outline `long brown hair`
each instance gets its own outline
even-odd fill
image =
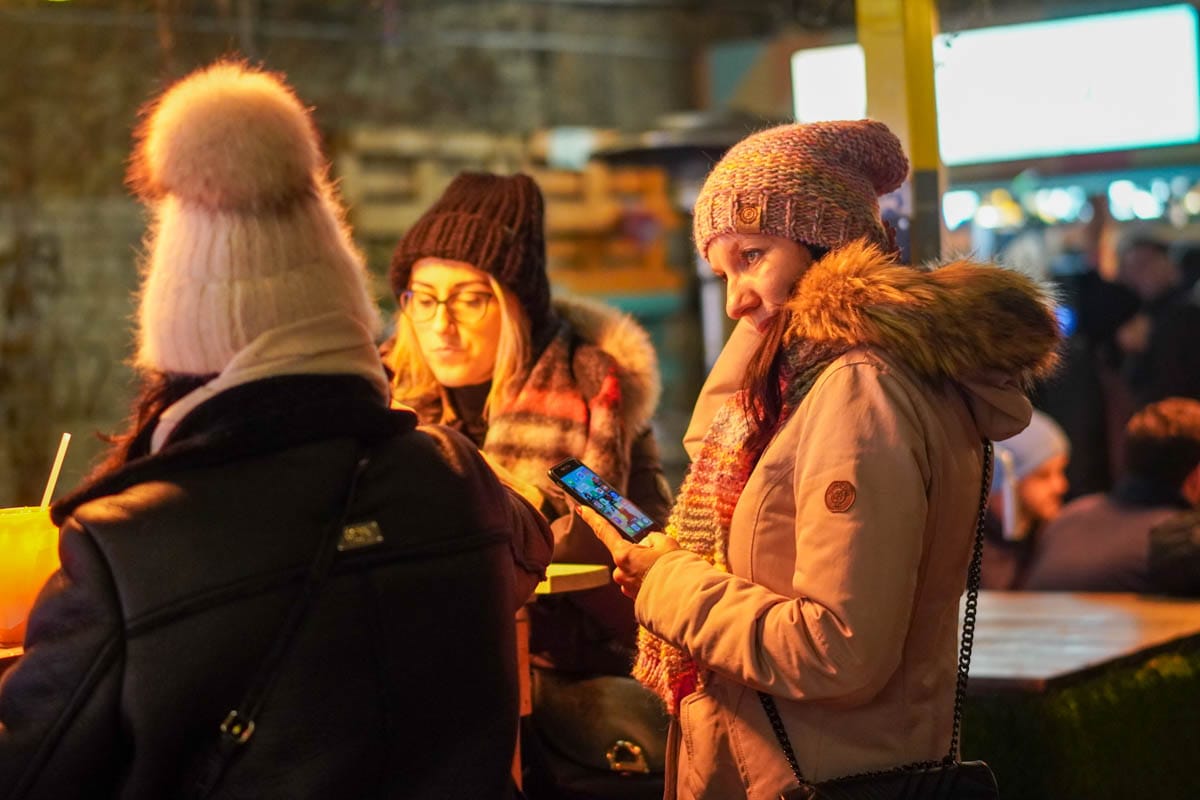
[[[110,445],[102,459],[90,473],[89,480],[98,478],[115,471],[132,460],[149,454],[151,437],[160,416],[167,408],[189,393],[213,379],[213,375],[200,376],[157,372],[147,372],[142,375],[138,393],[131,405],[130,413],[124,430],[114,434],[100,434],[100,438]]]
[[[781,377],[785,356],[783,346],[791,315],[785,310],[775,316],[748,364],[743,383],[743,409],[750,423],[750,432],[746,445],[753,452],[761,452],[774,434],[783,412],[784,401]],[[797,242],[810,254],[809,268],[829,252],[828,248]]]

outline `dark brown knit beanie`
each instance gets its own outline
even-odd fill
[[[394,252],[389,273],[391,287],[396,297],[407,288],[413,265],[419,258],[434,257],[466,262],[491,275],[518,298],[529,319],[535,336],[550,316],[550,288],[545,266],[544,205],[542,193],[532,178],[524,174],[506,176],[464,172],[455,177],[438,200],[425,212],[399,242]]]

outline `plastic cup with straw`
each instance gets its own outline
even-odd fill
[[[27,617],[39,591],[47,579],[59,566],[57,547],[58,530],[50,520],[48,507],[55,488],[71,437],[69,433],[63,433],[40,506],[0,509],[0,648],[14,647],[23,643]]]

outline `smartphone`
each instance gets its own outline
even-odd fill
[[[568,458],[557,464],[548,471],[549,478],[579,502],[595,510],[616,527],[626,538],[635,543],[640,542],[650,531],[654,524],[647,514],[618,492],[591,469],[575,458]]]

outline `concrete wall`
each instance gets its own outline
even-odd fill
[[[95,433],[119,429],[127,411],[134,376],[127,366],[137,273],[137,245],[144,229],[140,210],[123,189],[123,171],[139,106],[167,82],[227,52],[242,52],[287,75],[301,96],[316,107],[317,121],[328,138],[357,123],[415,124],[446,130],[470,128],[522,134],[552,125],[583,125],[643,130],[662,113],[693,107],[694,58],[713,37],[750,33],[763,19],[729,6],[705,13],[678,1],[627,5],[528,2],[398,2],[310,4],[273,2],[88,2],[49,4],[29,1],[0,8],[0,506],[37,503],[61,432],[69,429],[75,437],[60,483],[59,495],[79,480],[102,447]],[[320,17],[286,14],[287,8],[305,6]],[[383,272],[384,259],[372,255],[372,270]]]

